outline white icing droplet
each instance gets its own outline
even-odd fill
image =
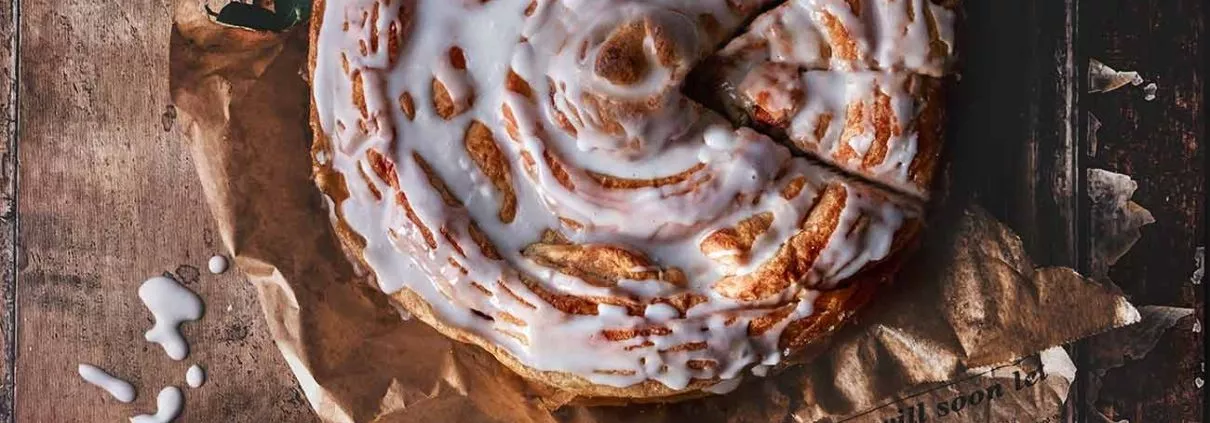
[[[1156,94],[1158,87],[1156,83],[1153,82],[1148,84],[1143,88],[1145,96],[1145,101],[1151,101],[1156,98]]]
[[[125,403],[129,403],[134,400],[136,396],[136,392],[133,386],[129,383],[113,376],[98,367],[86,364],[79,364],[78,371],[81,377],[87,382],[103,389],[120,402]]]
[[[767,377],[770,366],[762,365],[757,365],[752,367],[751,372],[754,375],[760,377]]]
[[[196,364],[194,364],[186,371],[186,381],[188,386],[192,388],[197,388],[203,385],[206,380],[206,374],[203,368]]]
[[[602,303],[598,305],[598,315],[605,317],[619,318],[623,318],[627,316],[628,312],[626,308],[609,304]]]
[[[225,272],[228,268],[229,264],[227,259],[222,255],[214,255],[209,259],[208,263],[208,267],[209,271],[213,274],[220,274]]]
[[[195,293],[169,278],[158,276],[147,280],[139,288],[138,295],[155,318],[155,324],[145,335],[146,340],[161,345],[170,358],[180,361],[188,355],[189,349],[186,341],[179,331],[180,323],[201,319],[203,312],[203,303]]]
[[[153,415],[149,415],[145,414],[136,416],[130,419],[130,423],[167,423],[173,420],[180,414],[183,404],[183,392],[178,388],[173,386],[169,386],[160,391],[157,397],[157,412]]]
[[[661,303],[657,303],[655,304],[651,304],[646,307],[644,313],[646,318],[654,322],[660,323],[672,320],[679,317],[680,312],[675,308],[667,304]]]

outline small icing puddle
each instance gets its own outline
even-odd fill
[[[192,388],[197,388],[203,385],[206,380],[206,375],[204,369],[195,364],[188,369],[186,373],[186,381],[188,386]]]
[[[113,376],[98,367],[86,364],[79,364],[78,371],[81,377],[87,382],[103,389],[120,402],[125,403],[129,403],[135,399],[136,395],[134,387],[129,383]]]
[[[175,360],[182,360],[188,355],[189,349],[188,344],[179,331],[179,327],[183,322],[198,320],[203,316],[203,303],[195,293],[179,284],[174,280],[166,277],[158,276],[147,280],[139,287],[138,296],[154,316],[155,324],[145,335],[146,340],[161,345],[169,357]]]
[[[213,274],[220,274],[225,272],[229,267],[229,263],[227,259],[222,255],[215,255],[210,258],[208,262],[208,270]]]
[[[130,418],[130,423],[167,423],[174,419],[180,414],[183,404],[183,395],[181,390],[173,386],[162,389],[157,397],[157,412],[153,415],[144,414]]]

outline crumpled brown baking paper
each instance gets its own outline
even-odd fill
[[[171,87],[206,196],[225,243],[241,269],[256,286],[273,337],[318,415],[326,421],[506,421],[510,422],[717,421],[919,421],[921,413],[930,421],[1041,421],[1058,414],[1076,372],[1069,357],[1055,345],[1138,321],[1138,312],[1120,296],[1064,267],[1035,269],[1013,232],[976,208],[938,212],[923,248],[898,280],[836,337],[831,348],[811,363],[768,378],[751,378],[734,393],[676,404],[617,407],[576,406],[569,397],[518,378],[480,349],[448,340],[418,321],[405,321],[378,291],[362,281],[345,259],[329,227],[324,202],[310,180],[307,85],[305,79],[306,34],[302,27],[283,34],[261,33],[211,25],[195,0],[180,0],[171,39]]]

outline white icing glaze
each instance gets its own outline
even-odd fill
[[[144,414],[135,416],[130,419],[130,423],[166,423],[170,422],[178,416],[182,410],[183,406],[183,393],[178,387],[170,386],[162,389],[157,396],[157,412],[153,415]]]
[[[187,369],[186,374],[186,381],[188,386],[192,388],[197,388],[203,385],[206,380],[206,374],[203,368],[196,364],[194,364]]]
[[[129,383],[111,375],[105,371],[97,367],[86,364],[80,364],[78,367],[78,374],[87,382],[103,389],[120,402],[125,403],[129,403],[135,399],[136,395],[135,388]]]
[[[172,360],[182,360],[188,355],[189,349],[188,344],[179,331],[180,323],[201,319],[203,312],[202,300],[193,292],[170,278],[158,276],[147,280],[139,287],[138,296],[155,318],[155,325],[144,334],[147,341],[160,344]]]
[[[229,265],[228,261],[226,257],[222,255],[213,255],[208,261],[208,270],[213,274],[219,274],[224,273],[228,269]]]
[[[862,189],[789,154],[788,150],[752,130],[735,128],[680,95],[680,83],[690,67],[720,41],[708,38],[689,16],[712,15],[727,35],[743,20],[726,6],[735,0],[539,1],[527,19],[525,0],[496,0],[486,3],[439,0],[327,0],[319,33],[314,88],[317,115],[334,149],[324,159],[345,176],[349,197],[335,210],[365,242],[363,257],[385,293],[409,289],[430,305],[437,319],[499,345],[525,365],[541,370],[569,372],[599,384],[623,387],[652,379],[679,390],[695,379],[722,379],[721,388],[736,384],[745,367],[775,365],[784,357],[777,340],[788,323],[810,315],[819,292],[809,287],[831,287],[889,252],[893,234],[913,212],[912,207],[867,196]],[[748,302],[725,297],[709,289],[722,276],[751,274],[791,237],[827,184],[846,184],[848,195],[838,226],[805,280],[768,297]],[[642,252],[660,267],[683,269],[688,287],[655,280],[622,280],[614,286],[599,286],[534,262],[520,253],[547,229],[561,228],[572,243],[622,245]],[[610,29],[642,16],[671,29],[680,61],[650,70],[636,83],[618,86],[596,75],[592,63]],[[516,219],[506,224],[496,216],[503,196],[463,149],[463,137],[474,120],[490,127],[507,160],[517,202]],[[753,244],[746,262],[726,266],[701,253],[698,246],[706,235],[766,210],[775,216],[768,231]],[[646,303],[635,316],[624,307],[602,303],[589,315],[567,313],[544,301],[535,287],[552,293]],[[617,118],[621,131],[608,130],[602,110],[585,96],[656,104],[654,111]],[[374,33],[386,37],[402,25],[395,12],[403,6],[415,7],[406,41],[393,63],[387,48],[363,48]],[[682,180],[656,187],[610,189],[596,182],[591,172],[638,180],[666,176],[697,168]],[[433,110],[432,80],[444,85],[454,103],[467,110],[446,120]],[[797,305],[761,336],[749,336],[748,323],[790,302]],[[649,300],[687,291],[705,298],[685,312]],[[461,204],[449,205],[431,185],[416,156],[422,156]],[[381,180],[367,163],[370,150],[387,155],[397,180]],[[502,259],[494,261],[476,246],[468,228],[473,221],[492,242]],[[533,99],[504,88],[510,69],[530,85]],[[780,190],[799,176],[807,179],[801,195],[787,200]],[[558,113],[579,115],[574,135],[556,125]],[[622,340],[606,339],[606,331],[645,329],[663,327]],[[414,117],[409,119],[394,101],[407,93],[414,99]],[[448,51],[455,45],[465,53],[465,71],[451,64]],[[509,139],[503,109],[508,108],[516,122],[517,140]],[[649,37],[644,50],[650,61],[656,53]],[[355,90],[364,94],[364,109],[353,100]],[[535,159],[529,172],[522,165],[525,155]],[[579,227],[564,227],[559,218],[574,220]],[[758,7],[766,1],[750,0],[745,6]],[[500,318],[503,312],[523,322]],[[673,349],[691,343],[699,348]]]
[[[808,275],[807,282],[809,286],[826,289],[833,288],[840,282],[850,277],[867,265],[888,256],[894,240],[895,231],[902,226],[904,219],[903,212],[894,204],[878,198],[873,198],[864,192],[856,191],[847,196],[847,201],[856,207],[846,207],[842,213],[837,227],[831,234],[827,245],[861,246],[858,248],[825,248],[813,264],[812,270]],[[857,230],[859,216],[867,218],[865,229]],[[862,210],[861,216],[854,211]]]

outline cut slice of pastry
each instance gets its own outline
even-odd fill
[[[334,227],[346,250],[393,301],[450,338],[480,346],[520,375],[588,399],[663,401],[721,392],[749,374],[763,375],[824,346],[824,342],[890,278],[922,227],[921,201],[791,154],[790,149],[757,130],[737,126],[682,94],[687,75],[746,22],[772,5],[766,0],[641,1],[505,0],[480,1],[316,0],[312,22],[313,155],[316,183],[328,198]],[[848,155],[897,157],[896,143],[932,124],[909,100],[928,91],[933,80],[873,72],[841,74],[792,73],[804,91],[817,90],[835,94],[825,100],[781,96],[786,85],[776,80],[756,111],[785,114],[767,121],[790,135],[796,115],[834,113],[871,97],[870,115],[850,129],[826,123],[824,134],[809,141],[830,148],[866,143]],[[865,125],[879,126],[873,134],[855,133]],[[851,80],[867,85],[840,89]],[[879,139],[882,130],[899,133]]]
[[[748,122],[798,149],[826,162],[912,195],[926,198],[943,142],[944,107],[940,79],[902,72],[867,71],[803,70],[789,64],[764,62],[737,78],[725,99],[737,120]]]
[[[794,0],[757,17],[748,30],[727,44],[700,72],[704,88],[693,87],[739,121],[753,123],[814,157],[907,193],[926,198],[943,140],[944,111],[940,77],[948,73],[954,43],[952,34],[953,6],[924,0]]]

